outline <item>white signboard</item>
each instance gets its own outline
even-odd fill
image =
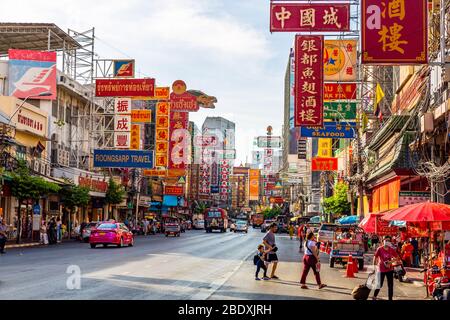
[[[131,114],[131,99],[129,98],[116,98],[114,102],[114,113],[117,114]]]

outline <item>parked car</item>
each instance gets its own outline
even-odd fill
[[[272,219],[270,220],[264,220],[263,224],[261,226],[261,232],[265,232],[267,231],[269,226],[274,222],[276,221]]]
[[[195,220],[193,224],[193,229],[197,230],[204,229],[205,227],[204,220]]]
[[[96,227],[99,223],[100,222],[91,222],[86,225],[86,226],[83,230],[81,236],[81,240],[87,243],[89,242],[91,234],[92,229]]]
[[[337,227],[337,225],[335,224],[325,224],[325,223],[321,225],[318,231],[318,236],[317,238],[318,242],[329,242],[333,241],[335,232]]]
[[[165,235],[167,238],[170,234],[171,235],[175,237],[180,237],[181,231],[182,233],[180,225],[178,222],[173,221],[165,224]]]
[[[236,227],[234,231],[235,232],[243,232],[248,233],[248,226],[247,222],[241,220],[236,222]]]
[[[95,248],[97,245],[102,244],[105,248],[109,244],[113,244],[119,247],[123,247],[125,244],[131,247],[134,245],[134,236],[132,232],[127,228],[125,224],[121,223],[103,222],[96,227],[92,228],[89,241],[91,248]]]

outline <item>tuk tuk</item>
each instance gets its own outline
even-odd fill
[[[167,237],[170,235],[172,235],[176,237],[180,237],[181,231],[180,223],[179,219],[175,218],[166,218],[164,226],[165,232],[165,236]]]
[[[331,243],[331,247],[328,251],[330,252],[330,256],[329,265],[332,269],[337,262],[344,266],[347,264],[350,254],[354,260],[357,261],[359,270],[363,270],[364,266],[364,248],[363,237],[365,232],[357,225],[348,225],[344,226],[337,225],[333,225],[333,239]]]

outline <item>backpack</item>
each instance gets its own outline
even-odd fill
[[[352,292],[352,295],[355,300],[367,300],[371,291],[365,284],[361,285],[360,285],[354,288]]]
[[[257,254],[256,254],[253,259],[254,265],[257,265],[258,261],[260,261],[260,256]]]

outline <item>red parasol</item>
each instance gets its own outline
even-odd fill
[[[422,203],[418,203],[402,207],[389,212],[382,217],[383,220],[387,220],[394,221],[394,220],[410,222],[439,222],[450,221],[450,205],[443,204],[439,203],[429,202]]]
[[[371,233],[376,234],[381,236],[388,235],[392,235],[397,233],[398,229],[397,227],[389,227],[389,223],[387,221],[379,219],[385,214],[381,213],[371,213],[371,214],[363,219],[359,225],[366,233]]]

